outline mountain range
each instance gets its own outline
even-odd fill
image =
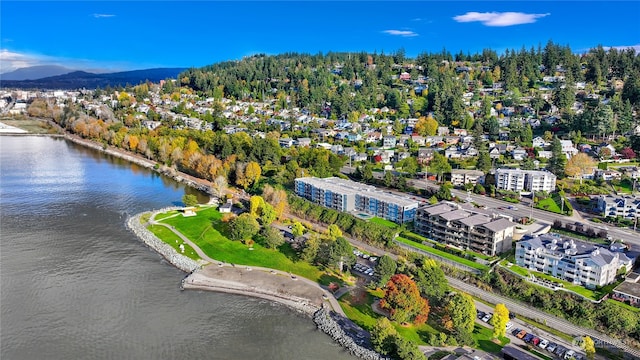
[[[39,66],[35,67],[25,68],[0,75],[0,88],[41,89],[75,89],[84,88],[91,89],[99,87],[103,88],[109,86],[113,87],[124,86],[127,84],[135,85],[146,81],[157,82],[164,79],[171,78],[176,78],[178,74],[187,69],[183,68],[158,68],[99,74],[82,71],[75,71],[59,66]],[[56,74],[57,75],[38,78],[39,74],[46,74]]]

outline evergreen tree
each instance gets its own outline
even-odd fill
[[[562,145],[559,138],[555,136],[552,142],[551,147],[552,156],[551,157],[548,164],[548,170],[557,176],[558,178],[562,178],[564,175],[564,169],[566,165],[567,161],[566,155],[562,152]]]

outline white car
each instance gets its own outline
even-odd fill
[[[567,351],[564,355],[564,359],[568,359],[572,358],[575,354],[575,351],[574,350],[571,350]]]
[[[508,322],[506,325],[506,331],[508,331],[513,327],[513,323],[512,322]]]
[[[541,339],[538,345],[541,349],[545,349],[549,344],[549,341],[545,339]]]
[[[492,314],[488,313],[487,313],[481,320],[486,323],[488,323],[491,318],[492,318]]]

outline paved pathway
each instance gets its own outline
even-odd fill
[[[249,266],[250,268],[260,270],[271,272],[282,275],[289,276],[307,284],[318,288],[322,290],[326,296],[323,297],[327,300],[334,311],[339,314],[346,317],[336,298],[319,284],[309,279],[291,274],[287,272],[263,267],[253,266]],[[178,236],[186,243],[190,245],[194,250],[202,259],[211,263],[222,264],[226,266],[232,267],[232,265],[221,262],[210,257],[200,249],[201,248],[180,232],[176,230],[173,226],[159,222],[155,220],[155,214],[153,214],[149,222],[154,225],[158,225],[163,226],[169,229]],[[180,213],[172,216],[163,219],[163,220],[180,215]]]

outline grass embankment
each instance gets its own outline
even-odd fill
[[[407,245],[436,255],[441,257],[461,264],[475,269],[483,271],[488,269],[488,266],[480,264],[470,260],[456,256],[452,254],[445,252],[423,244],[412,241],[403,237],[398,237],[395,239],[399,242]]]
[[[538,278],[547,280],[559,284],[561,284],[564,289],[568,290],[592,300],[598,300],[607,293],[603,291],[596,291],[590,290],[582,286],[554,277],[550,275],[539,272],[526,269],[515,264],[508,266],[507,261],[501,261],[500,265],[509,270],[523,277],[528,279],[531,274]]]
[[[296,274],[315,281],[319,281],[323,273],[317,268],[306,262],[297,260],[296,255],[287,243],[275,250],[265,248],[256,243],[251,251],[244,243],[230,240],[224,235],[226,231],[226,224],[221,221],[222,215],[215,207],[198,209],[197,216],[187,217],[178,216],[174,217],[168,217],[167,213],[157,215],[157,219],[165,219],[160,221],[172,226],[192,241],[206,254],[213,259],[230,263],[271,268]],[[163,237],[159,237],[169,244],[172,240],[166,241]]]
[[[376,217],[374,217],[369,220],[369,221],[373,223],[388,227],[388,228],[393,229],[395,229],[399,227],[399,225],[391,221],[382,218]]]
[[[562,210],[558,204],[555,200],[553,196],[548,198],[542,199],[537,202],[534,207],[543,210],[548,211],[559,214],[563,214]]]
[[[433,244],[437,244],[442,245],[437,242],[433,240],[429,239],[425,237],[409,231],[404,231],[400,233],[403,237],[415,242],[419,243],[428,242]],[[466,250],[468,251],[459,250],[467,255],[482,259],[487,261],[491,261],[496,259],[498,257],[494,257],[477,252]]]
[[[176,252],[181,253],[186,256],[193,260],[197,260],[201,259],[200,257],[191,246],[183,242],[181,238],[169,229],[164,226],[160,225],[151,225],[147,228],[155,234],[158,238],[163,240],[166,243],[174,248]],[[180,244],[184,244],[184,254],[180,249]]]

